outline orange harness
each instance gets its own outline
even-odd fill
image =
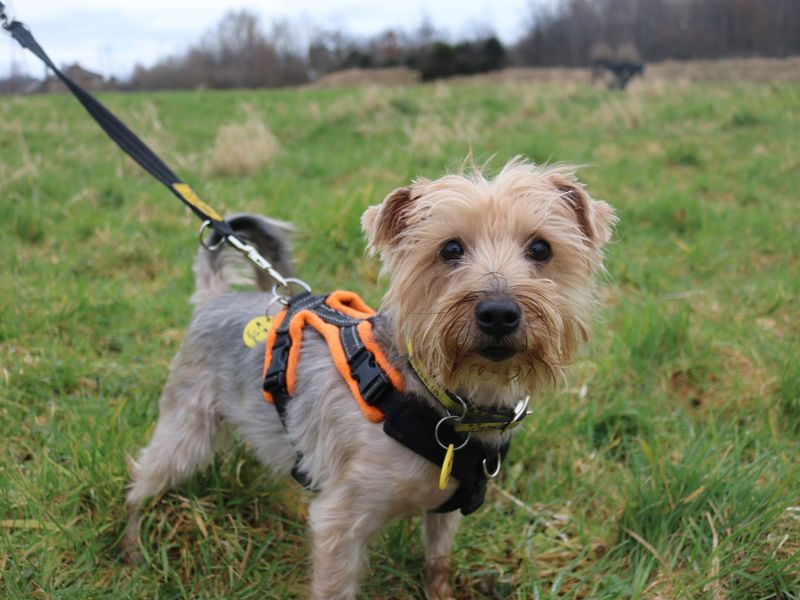
[[[384,421],[384,413],[373,404],[387,383],[401,393],[405,389],[403,376],[391,363],[373,338],[371,317],[376,313],[357,294],[347,291],[336,291],[326,296],[306,296],[293,298],[290,306],[277,315],[267,336],[264,369],[264,400],[274,404],[281,414],[284,410],[285,395],[291,396],[295,394],[297,366],[299,361],[304,327],[310,326],[322,335],[328,345],[333,361],[367,419],[375,424]]]

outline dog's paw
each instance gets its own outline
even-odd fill
[[[126,529],[125,535],[121,543],[121,553],[123,561],[130,566],[134,566],[138,564],[142,557],[138,537],[138,521],[135,519],[131,521]]]
[[[424,573],[425,585],[425,594],[427,600],[456,600],[449,582],[449,565],[440,563],[439,561],[435,561],[427,566]]]
[[[130,566],[134,566],[138,565],[141,560],[142,556],[137,543],[134,547],[130,547],[125,541],[122,545],[121,552],[122,558],[125,563]]]

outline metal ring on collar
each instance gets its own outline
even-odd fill
[[[489,472],[487,466],[487,459],[485,458],[483,459],[482,464],[483,471],[487,478],[495,478],[499,474],[501,467],[501,457],[498,451],[497,457],[497,461],[495,469],[492,473]]]
[[[452,394],[458,401],[462,406],[463,410],[461,415],[456,417],[460,420],[467,416],[468,409],[468,405],[466,401],[456,394]],[[453,416],[457,415],[450,415],[450,412],[448,408],[448,415]]]
[[[443,449],[447,450],[449,445],[446,445],[440,440],[439,435],[439,430],[441,425],[446,421],[450,419],[460,420],[461,417],[454,415],[448,415],[439,420],[435,428],[435,440],[439,446]],[[457,446],[454,446],[454,450],[459,450],[466,446],[470,439],[471,435],[472,434],[468,433],[464,442]]]

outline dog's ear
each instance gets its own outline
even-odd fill
[[[613,225],[618,221],[611,206],[603,201],[593,200],[582,184],[577,180],[572,172],[566,170],[558,169],[547,174],[549,180],[558,190],[560,198],[571,208],[582,231],[587,239],[599,245],[606,243],[610,238]]]
[[[363,214],[361,220],[362,228],[367,237],[369,253],[375,254],[382,248],[388,245],[406,228],[408,215],[413,203],[410,187],[403,187],[395,190],[388,195],[380,205],[370,206]]]

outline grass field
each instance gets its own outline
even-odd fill
[[[591,343],[559,390],[541,395],[482,511],[464,521],[454,551],[454,582],[460,598],[800,598],[800,452],[800,85],[638,84],[624,95],[582,86],[509,82],[493,86],[461,82],[392,89],[311,90],[104,95],[105,100],[220,211],[257,211],[294,222],[297,270],[319,291],[350,287],[377,304],[383,286],[375,260],[365,257],[358,222],[361,211],[416,175],[434,176],[457,167],[469,150],[496,169],[511,155],[586,165],[580,173],[594,195],[617,206],[621,222],[608,254],[604,302]],[[0,593],[2,598],[302,598],[308,579],[305,495],[289,482],[270,478],[239,447],[222,454],[207,471],[152,504],[143,524],[145,560],[133,569],[120,560],[119,541],[124,524],[125,456],[145,444],[157,416],[157,397],[189,317],[196,221],[168,193],[118,152],[70,96],[0,98]],[[416,518],[396,523],[375,541],[364,598],[421,598],[422,552]]]

